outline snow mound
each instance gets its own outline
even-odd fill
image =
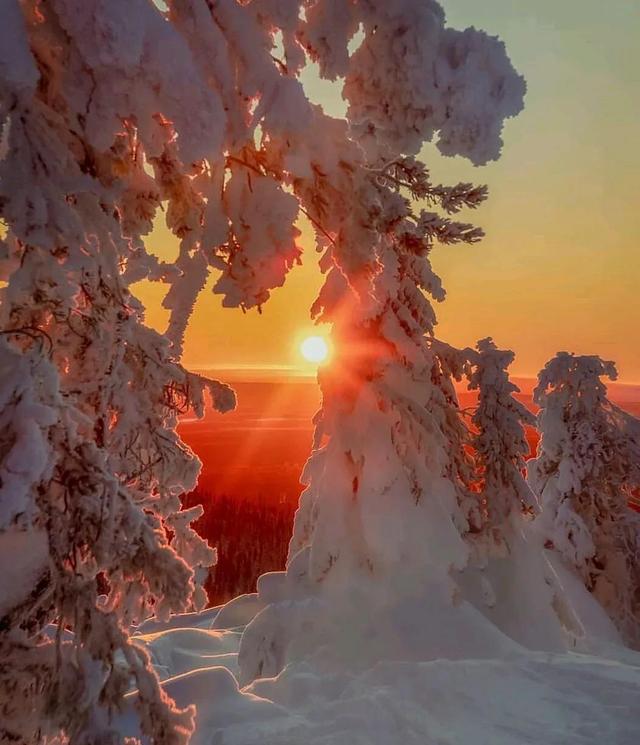
[[[201,628],[208,629],[212,628],[222,607],[218,606],[204,611],[171,615],[168,621],[159,621],[154,618],[147,620],[139,625],[136,636],[142,636],[176,628]]]
[[[137,637],[137,642],[147,648],[154,666],[160,678],[164,679],[200,668],[219,666],[225,667],[237,675],[237,649],[241,633],[234,631],[214,631],[195,628],[177,628]]]
[[[422,663],[400,662],[383,662],[361,675],[327,681],[303,669],[285,671],[278,680],[256,682],[252,690],[287,705],[289,717],[264,724],[261,736],[272,745],[319,744],[406,745],[522,745],[526,743],[545,745],[610,742],[622,745],[637,743],[640,736],[640,718],[636,715],[640,692],[640,671],[637,667],[568,654],[548,656],[532,653],[508,660],[437,660]],[[258,745],[251,735],[254,724],[247,722],[225,729],[224,745]]]
[[[196,705],[196,728],[191,745],[399,745],[568,745],[634,745],[640,741],[640,718],[636,710],[640,695],[640,654],[616,646],[606,658],[583,654],[528,651],[514,643],[495,649],[495,658],[464,657],[465,649],[473,655],[473,647],[460,639],[460,658],[419,661],[387,659],[357,670],[348,665],[329,665],[321,653],[287,665],[277,678],[261,678],[242,690],[236,680],[240,631],[235,625],[238,609],[255,610],[255,598],[250,596],[240,602],[234,601],[226,612],[234,625],[228,629],[204,629],[218,613],[188,614],[171,619],[172,628],[137,636],[138,641],[146,646],[169,694],[179,706]],[[139,736],[134,712],[135,692],[128,696],[129,710],[122,715],[117,726],[128,735]]]
[[[197,712],[196,730],[190,741],[190,745],[220,745],[226,743],[224,731],[245,724],[251,733],[252,742],[260,742],[255,726],[261,728],[272,719],[286,717],[286,711],[273,703],[248,693],[240,693],[236,680],[232,674],[223,667],[197,668],[190,672],[170,678],[163,682],[163,688],[176,702],[180,707],[195,705]],[[117,730],[129,736],[140,738],[145,745],[149,741],[141,736],[135,712],[136,691],[126,697],[128,708],[115,722]]]
[[[221,608],[219,613],[216,618],[212,627],[219,629],[239,627],[244,627],[251,621],[264,606],[264,602],[260,600],[257,593],[243,594],[233,599]]]

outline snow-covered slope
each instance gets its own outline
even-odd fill
[[[243,596],[224,608],[172,618],[164,629],[158,625],[142,627],[137,639],[148,648],[165,688],[180,706],[197,705],[197,730],[192,741],[194,745],[460,745],[601,745],[636,745],[640,740],[640,655],[613,645],[601,656],[571,653],[531,652],[516,644],[505,644],[494,658],[465,657],[412,662],[386,659],[361,670],[319,654],[288,665],[277,678],[260,679],[241,691],[236,681],[239,621],[244,622],[260,607],[256,596]],[[137,734],[133,706],[118,723],[129,734]],[[473,645],[460,638],[460,648],[472,649]],[[219,627],[226,616],[231,628]],[[133,705],[136,692],[128,697]]]

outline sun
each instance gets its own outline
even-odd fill
[[[327,360],[329,355],[329,348],[325,339],[320,336],[311,336],[304,339],[300,346],[300,352],[306,361],[319,364]]]

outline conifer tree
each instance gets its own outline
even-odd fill
[[[640,485],[640,422],[609,401],[603,378],[617,379],[615,364],[594,356],[580,356],[562,352],[548,362],[540,374],[533,401],[540,407],[538,422],[541,435],[537,456],[528,468],[528,481],[535,493],[540,496],[542,511],[536,523],[550,548],[554,548],[577,570],[585,584],[606,610],[628,643],[639,646],[640,635],[640,516],[629,508],[631,493]]]
[[[509,524],[521,518],[524,511],[537,511],[535,499],[524,477],[525,459],[529,452],[524,426],[535,424],[535,417],[514,395],[520,390],[509,378],[507,369],[514,359],[513,351],[498,349],[491,337],[478,341],[473,359],[473,369],[469,381],[469,389],[478,391],[478,405],[471,419],[476,431],[472,440],[477,466],[485,518],[482,533],[488,541],[488,549],[508,550],[509,535],[514,526]]]
[[[437,132],[442,152],[464,155],[477,164],[500,154],[496,136],[505,115],[519,111],[524,87],[498,42],[471,30],[460,33],[444,26],[444,15],[436,3],[350,4],[350,13],[363,29],[364,41],[350,56],[346,38],[332,37],[332,53],[343,62],[350,131],[364,149],[373,185],[359,191],[369,229],[365,242],[377,262],[366,273],[338,270],[326,261],[327,279],[313,310],[320,320],[332,322],[335,362],[319,375],[324,401],[316,423],[315,448],[302,479],[307,483],[295,521],[286,576],[265,578],[259,589],[267,606],[244,631],[240,652],[241,683],[278,673],[290,657],[318,647],[335,633],[329,646],[349,657],[358,645],[340,647],[342,630],[358,628],[375,616],[379,604],[391,608],[394,595],[428,595],[436,608],[452,605],[456,591],[449,572],[466,564],[469,549],[463,537],[474,521],[479,526],[477,502],[469,498],[459,413],[450,392],[450,379],[462,362],[433,342],[436,319],[431,300],[444,300],[444,289],[429,260],[433,245],[478,241],[483,232],[451,217],[465,208],[476,208],[486,198],[486,189],[468,184],[447,187],[432,182],[428,169],[414,154]],[[471,90],[452,81],[465,77],[475,90],[501,91],[500,102],[490,95],[475,112]],[[441,110],[431,105],[445,89],[457,106],[440,120]],[[337,4],[319,3],[329,19]]]

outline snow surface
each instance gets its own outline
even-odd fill
[[[136,638],[148,649],[166,690],[180,706],[197,705],[197,727],[192,739],[193,745],[393,745],[534,745],[600,744],[635,745],[640,739],[640,654],[612,644],[601,654],[531,652],[515,643],[505,644],[491,659],[473,657],[474,642],[460,640],[460,647],[467,654],[456,659],[437,658],[426,661],[384,659],[358,670],[334,660],[331,667],[317,655],[288,665],[276,678],[261,678],[242,690],[235,679],[240,630],[235,624],[258,609],[257,595],[245,595],[220,609],[173,617],[163,630],[158,623],[152,632],[144,627]],[[117,723],[127,734],[139,735],[132,706]],[[232,627],[221,629],[218,619],[227,616]],[[405,627],[415,626],[416,619],[406,618]],[[129,705],[135,703],[135,691],[128,696]]]

